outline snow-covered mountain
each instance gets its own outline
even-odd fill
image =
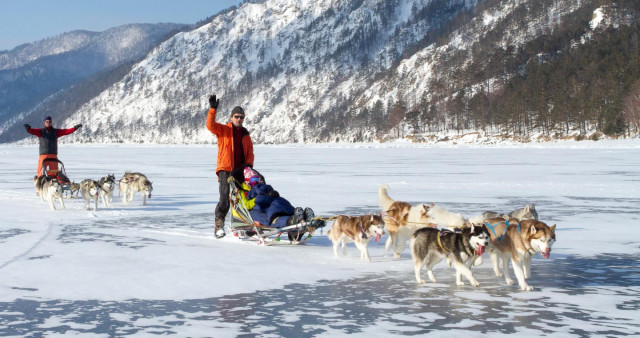
[[[174,33],[186,26],[177,24],[164,23],[160,24],[137,24],[120,26],[101,32],[75,31],[17,47],[12,50],[0,52],[0,124],[0,131],[4,131],[13,121],[26,118],[30,111],[44,100],[74,85],[95,74],[115,68],[125,63],[142,59],[157,44],[167,38],[169,34]]]
[[[446,104],[459,96],[481,91],[491,93],[526,65],[488,71],[491,54],[510,56],[520,47],[564,24],[564,20],[578,12],[594,13],[600,6],[596,0],[558,0],[551,2],[532,0],[269,0],[246,2],[238,8],[213,17],[210,22],[194,30],[180,33],[158,46],[123,79],[80,108],[65,124],[84,123],[86,127],[73,138],[80,142],[205,143],[216,139],[204,128],[209,94],[216,94],[221,100],[219,121],[225,122],[233,105],[242,105],[247,113],[246,123],[255,142],[264,143],[371,140],[378,138],[381,123],[394,119],[394,107],[401,107],[400,117],[423,101],[437,99]],[[598,28],[586,22],[582,25],[590,32],[570,42],[575,45],[588,40],[592,31]],[[444,126],[459,117],[452,113],[439,116]],[[459,70],[473,72],[477,66],[478,73],[460,80]]]

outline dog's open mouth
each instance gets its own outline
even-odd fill
[[[485,247],[482,245],[478,245],[477,250],[477,255],[479,256],[483,255]]]
[[[375,236],[375,240],[377,243],[380,239],[382,235],[380,233],[376,233]]]
[[[545,251],[541,252],[541,255],[546,259],[548,259],[550,256],[550,251],[544,252]]]

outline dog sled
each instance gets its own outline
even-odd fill
[[[64,166],[63,162],[56,158],[47,158],[42,161],[42,169],[41,176],[45,176],[54,180],[62,187],[63,192],[69,191],[71,186],[71,182],[68,177]]]
[[[231,221],[230,229],[233,235],[241,239],[250,239],[257,240],[259,245],[270,245],[281,241],[281,236],[286,235],[291,244],[301,244],[308,240],[316,229],[323,228],[326,224],[326,220],[315,218],[309,222],[302,220],[298,223],[281,227],[273,227],[254,221],[249,211],[244,204],[242,196],[246,191],[242,187],[242,183],[232,175],[228,180],[230,189]]]

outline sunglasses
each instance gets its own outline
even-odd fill
[[[243,119],[246,117],[244,116],[238,115],[234,115],[233,118],[239,119]]]

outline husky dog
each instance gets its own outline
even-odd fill
[[[429,226],[434,226],[427,214],[430,207],[424,204],[411,205],[405,202],[395,201],[388,196],[386,186],[380,186],[378,194],[379,203],[384,215],[384,221],[386,230],[389,234],[385,247],[388,252],[392,248],[394,253],[394,258],[399,258],[401,253],[404,249],[407,240],[416,229]]]
[[[538,214],[535,208],[535,206],[532,202],[532,204],[528,204],[524,207],[513,211],[508,214],[509,219],[510,218],[515,218],[519,220],[519,221],[528,220],[538,220]]]
[[[136,192],[141,192],[143,195],[143,205],[146,205],[146,197],[151,198],[151,194],[153,189],[152,182],[148,180],[144,174],[138,173],[125,172],[125,174],[119,181],[119,197],[121,191],[124,192],[124,196],[122,198],[123,203],[127,204],[133,200],[133,197]]]
[[[44,196],[44,200],[49,202],[49,205],[52,210],[56,210],[55,203],[56,200],[60,200],[61,208],[64,209],[65,207],[63,199],[63,186],[55,179],[49,178],[45,180],[42,186],[42,193]]]
[[[71,181],[69,185],[69,189],[66,191],[65,198],[77,198],[79,191],[80,186],[79,183],[74,183],[76,182]]]
[[[384,221],[380,215],[373,215],[351,216],[341,215],[337,217],[327,235],[332,240],[333,244],[334,256],[338,258],[338,247],[342,244],[342,254],[346,256],[346,243],[353,241],[358,249],[361,251],[361,259],[370,262],[370,258],[367,247],[371,237],[375,237],[376,243],[384,233]]]
[[[99,195],[103,202],[104,207],[108,207],[111,202],[113,198],[113,192],[116,186],[115,180],[115,176],[113,174],[109,174],[101,178],[98,182],[101,189],[99,191]]]
[[[142,177],[146,178],[147,177],[143,174],[137,172],[131,173],[133,172],[126,171],[122,178],[118,181],[118,186],[119,190],[118,193],[118,197],[120,197],[122,192],[124,192],[126,198],[126,192],[128,185],[132,184],[133,182]],[[127,202],[124,199],[123,202]]]
[[[521,290],[529,291],[534,289],[526,283],[526,279],[530,277],[531,259],[536,253],[540,252],[544,258],[549,258],[552,246],[556,240],[555,233],[556,224],[550,227],[545,223],[535,220],[525,220],[518,223],[509,225],[501,240],[494,240],[492,237],[492,243],[495,247],[497,254],[502,260],[502,264],[505,280],[508,285],[513,285],[513,280],[509,277],[508,262],[511,259],[513,268]]]
[[[80,192],[85,203],[86,210],[90,210],[90,200],[93,199],[94,201],[94,211],[97,211],[98,207],[98,203],[100,187],[99,183],[96,180],[86,179],[80,182]]]
[[[511,211],[510,213],[506,214],[490,211],[486,211],[479,215],[470,218],[468,222],[478,225],[482,223],[489,218],[493,218],[500,217],[506,220],[511,218],[515,218],[519,220],[519,221],[531,219],[534,220],[538,220],[538,214],[535,208],[535,204],[529,204],[525,206],[525,207]]]
[[[413,259],[415,276],[418,283],[425,283],[420,274],[422,267],[426,265],[429,278],[432,282],[436,282],[432,269],[439,262],[445,258],[450,258],[453,262],[456,272],[456,283],[460,286],[464,285],[461,279],[463,275],[475,287],[479,286],[479,282],[474,277],[469,267],[475,255],[482,255],[486,246],[488,245],[489,235],[484,227],[471,225],[470,227],[464,228],[459,232],[455,232],[448,230],[440,230],[432,228],[424,228],[416,230],[412,236],[410,242],[411,253]]]

